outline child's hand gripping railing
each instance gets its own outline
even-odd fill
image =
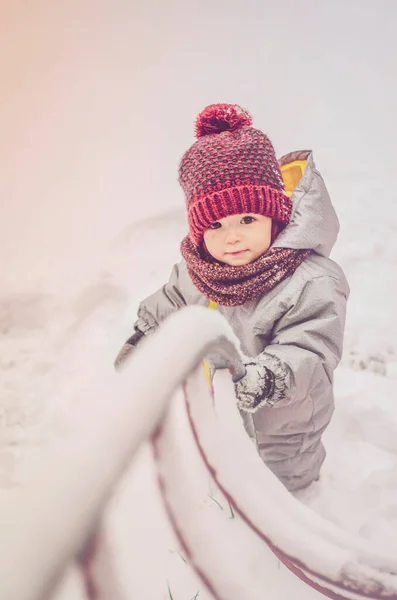
[[[45,459],[45,466],[36,478],[37,484],[15,490],[11,500],[0,512],[0,597],[9,600],[43,600],[50,597],[68,564],[76,557],[83,569],[88,597],[97,600],[123,598],[106,553],[99,527],[102,513],[113,490],[141,443],[151,437],[159,475],[160,488],[168,514],[190,563],[217,599],[232,600],[273,598],[320,599],[319,591],[333,598],[368,598],[397,600],[397,561],[324,520],[293,498],[262,463],[239,420],[230,379],[219,375],[230,388],[229,400],[219,409],[229,420],[226,428],[214,404],[210,389],[203,376],[202,357],[214,351],[223,353],[236,377],[242,375],[236,339],[227,324],[218,313],[198,307],[180,310],[165,322],[157,333],[148,337],[125,365],[121,375],[105,369],[81,393],[78,412],[64,437]],[[233,522],[217,518],[217,512],[209,510],[193,511],[200,494],[193,465],[204,464],[238,516]],[[310,588],[273,564],[268,545],[286,566],[315,589]],[[176,394],[169,406],[169,401],[183,381],[183,394]],[[95,427],[91,426],[94,413]]]

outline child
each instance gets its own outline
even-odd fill
[[[252,413],[257,445],[262,459],[288,489],[294,491],[307,486],[318,477],[325,455],[321,437],[334,411],[333,374],[341,358],[348,285],[341,268],[328,258],[337,236],[339,224],[322,179],[315,167],[311,152],[295,152],[277,162],[272,144],[266,135],[253,127],[250,115],[238,105],[216,104],[207,107],[198,117],[196,123],[197,140],[181,159],[178,178],[186,196],[189,234],[181,243],[182,262],[174,266],[168,283],[140,304],[134,335],[126,343],[115,362],[117,367],[143,335],[150,334],[166,316],[184,305],[214,303],[227,320],[240,340],[243,351],[250,358],[245,361],[247,375],[235,384],[239,408]]]

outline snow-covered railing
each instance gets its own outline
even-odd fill
[[[318,590],[333,598],[367,598],[397,600],[397,560],[321,518],[289,494],[262,462],[245,432],[233,400],[233,387],[226,373],[218,374],[230,388],[231,401],[220,407],[214,406],[211,391],[203,376],[202,357],[214,351],[222,353],[234,371],[240,368],[237,340],[222,317],[201,307],[189,307],[170,317],[157,332],[143,340],[122,373],[104,372],[81,393],[78,421],[46,458],[45,467],[28,488],[16,489],[0,513],[0,597],[9,600],[42,600],[50,596],[68,564],[76,558],[84,571],[88,598],[103,600],[122,598],[100,530],[101,515],[114,488],[141,443],[151,436],[159,475],[160,490],[171,522],[191,564],[217,600],[235,600],[245,598],[263,600],[269,587],[269,571],[261,567],[268,559],[268,547],[299,577],[317,590],[307,587],[306,600],[318,599]],[[230,528],[215,518],[213,511],[202,511],[191,518],[191,510],[198,492],[193,467],[196,461],[203,463],[239,517]],[[95,404],[95,427],[87,427]],[[154,376],[144,378],[148,363]],[[174,394],[182,382],[183,394]]]

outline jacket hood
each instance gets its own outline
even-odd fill
[[[273,247],[300,249],[311,249],[320,255],[328,257],[336,241],[339,230],[339,222],[324,182],[314,163],[312,151],[299,151],[287,154],[279,160],[280,167],[286,188],[286,193],[291,197],[292,207],[290,222],[275,240]]]

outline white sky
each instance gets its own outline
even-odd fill
[[[88,261],[128,223],[170,207],[183,206],[183,197],[177,182],[177,166],[182,154],[194,140],[193,127],[196,114],[210,102],[237,102],[253,113],[254,124],[268,133],[279,155],[296,148],[314,148],[317,163],[330,183],[347,176],[363,180],[372,165],[382,194],[394,192],[381,189],[385,173],[392,174],[396,154],[397,56],[397,4],[395,0],[271,1],[247,0],[240,2],[210,0],[153,2],[122,0],[70,0],[65,4],[43,0],[28,4],[11,0],[2,9],[0,67],[1,84],[0,139],[0,245],[3,266],[14,279],[30,280],[37,274],[50,275],[53,269],[65,269],[68,263]]]

